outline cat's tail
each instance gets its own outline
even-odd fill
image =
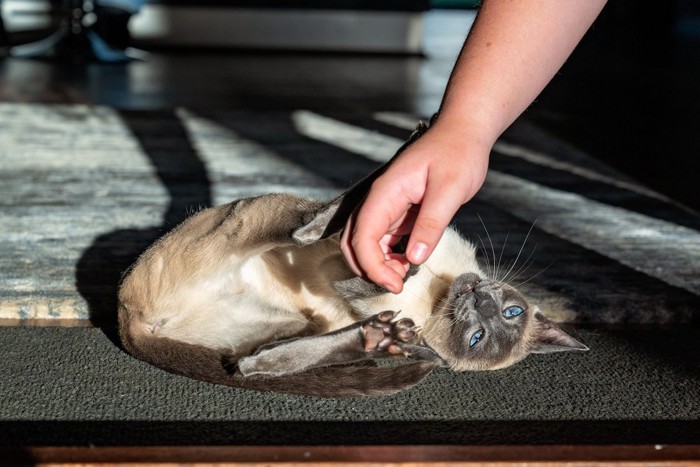
[[[298,373],[275,377],[253,375],[245,377],[238,371],[235,362],[241,357],[225,350],[219,350],[153,335],[130,319],[128,314],[120,309],[119,317],[120,337],[124,349],[133,356],[172,373],[207,382],[246,389],[325,397],[350,397],[388,395],[413,386],[418,383],[436,367],[436,363],[429,361],[416,361],[397,366],[379,367],[359,363],[350,365],[322,367]]]
[[[305,372],[276,377],[259,376],[255,375],[244,377],[236,373],[241,383],[240,387],[265,391],[272,391],[285,393],[326,397],[349,397],[389,395],[414,386],[429,374],[436,366],[435,362],[423,361],[415,361],[406,364],[388,367],[378,367],[360,363],[340,366],[331,366],[312,369]]]

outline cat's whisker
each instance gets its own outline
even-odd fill
[[[477,238],[479,239],[481,246],[479,249],[482,251],[485,259],[484,263],[486,266],[486,271],[487,277],[492,278],[494,278],[493,274],[495,271],[490,270],[490,262],[487,250],[485,245],[481,236],[477,234]]]
[[[438,314],[448,314],[453,313],[457,311],[457,308],[447,302],[442,302],[444,303],[439,304],[434,307],[434,313],[435,311],[439,311],[442,312]]]
[[[518,268],[510,277],[504,278],[504,282],[509,283],[514,280],[516,280],[519,276],[525,272],[534,261],[534,260],[530,261],[537,248],[536,244],[526,259],[523,264],[523,265]]]
[[[508,232],[504,240],[503,245],[500,252],[498,261],[495,273],[493,278],[495,281],[499,274],[502,262],[503,256],[504,251],[510,234],[510,232]]]
[[[426,319],[426,323],[432,320],[444,317],[454,316],[457,311],[456,309],[451,310],[453,311],[436,314],[430,316]]]
[[[404,292],[402,293],[406,293],[410,295],[424,304],[434,306],[434,304],[432,300],[427,299],[414,291],[407,288],[404,288]],[[424,288],[429,294],[429,290],[425,287]],[[439,301],[442,298],[438,298]]]
[[[516,262],[512,261],[505,261],[503,269],[506,269],[511,270],[508,268],[513,268]],[[505,277],[507,276],[508,272],[501,274],[499,271],[499,276],[495,280],[499,282],[505,282]]]
[[[526,243],[537,221],[538,220],[535,220],[528,231],[526,236],[514,261],[512,265],[503,277],[500,282],[504,282],[506,277],[508,277],[508,276],[517,263],[522,253]]]
[[[440,319],[441,318],[445,318],[449,319],[449,326],[453,326],[457,322],[457,318],[454,316],[451,317],[449,316],[454,315],[454,313],[449,313],[451,314],[443,314],[435,315],[431,316],[426,319],[425,324],[426,326],[434,320]]]
[[[447,297],[439,296],[432,297],[433,300],[426,300],[425,298],[418,296],[415,292],[411,291],[412,295],[424,301],[424,303],[433,305],[433,307],[437,307],[439,305],[449,305],[449,301]],[[418,282],[417,284],[421,286],[426,293],[431,296],[435,294],[429,289],[428,285]]]
[[[450,321],[450,326],[453,326],[458,322],[459,318],[458,316],[453,316],[453,317]]]
[[[515,285],[516,288],[521,286],[529,282],[537,277],[542,274],[554,264],[556,260],[554,260],[548,265],[536,274],[531,277],[528,279]]]
[[[481,216],[477,212],[477,217],[478,217],[483,227],[489,241],[489,242],[491,249],[493,261],[493,268],[491,269],[495,274],[496,266],[496,256],[493,244],[493,242],[486,226]]]
[[[409,289],[404,289],[405,291],[424,303],[430,305],[434,311],[441,308],[444,312],[437,315],[431,315],[426,322],[432,319],[434,319],[440,316],[453,315],[459,309],[453,304],[451,304],[447,297],[442,296],[432,297],[434,300],[428,300],[421,296],[417,293]],[[431,292],[426,284],[418,283],[430,296]]]
[[[514,273],[507,279],[507,283],[510,284],[514,281],[519,280],[520,277],[527,272],[528,269],[535,263],[535,259],[530,259],[528,258],[522,266]]]

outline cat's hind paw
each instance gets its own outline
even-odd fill
[[[403,318],[396,321],[392,321],[399,313],[392,311],[384,311],[367,319],[363,323],[361,329],[364,347],[365,352],[372,353],[387,354],[393,356],[408,356],[409,352],[402,348],[401,343],[412,343],[418,339],[417,337],[419,329],[410,318]]]

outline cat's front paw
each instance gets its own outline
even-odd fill
[[[410,354],[400,345],[403,343],[412,343],[418,339],[417,335],[418,329],[410,318],[403,318],[396,321],[392,321],[399,312],[389,311],[384,311],[365,320],[362,325],[361,329],[364,347],[365,352],[371,353],[388,354],[394,356],[407,356]]]

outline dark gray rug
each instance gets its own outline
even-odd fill
[[[129,357],[115,347],[99,329],[0,327],[2,347],[0,398],[0,446],[33,445],[131,445],[360,444],[697,444],[700,440],[700,355],[697,351],[698,330],[654,331],[580,331],[575,334],[593,349],[587,354],[563,354],[532,357],[505,371],[457,374],[440,370],[413,389],[389,397],[335,400],[261,393],[211,385],[172,375]]]
[[[520,270],[520,280],[553,319],[578,325],[577,334],[593,350],[585,354],[535,356],[504,372],[459,374],[437,371],[413,390],[389,398],[335,401],[237,391],[175,377],[132,359],[119,350],[114,335],[116,289],[121,273],[149,244],[197,208],[270,191],[288,191],[326,199],[387,159],[407,136],[415,119],[394,113],[317,114],[310,112],[236,111],[215,113],[182,109],[158,112],[118,112],[110,108],[0,104],[0,226],[0,317],[15,323],[38,318],[91,320],[98,328],[1,327],[0,427],[4,444],[227,444],[616,443],[698,443],[700,436],[700,364],[698,353],[700,306],[700,216],[521,121],[512,127],[494,149],[488,181],[476,199],[463,208],[454,220],[461,232],[482,246],[482,259],[489,264],[502,255],[502,270]]]

